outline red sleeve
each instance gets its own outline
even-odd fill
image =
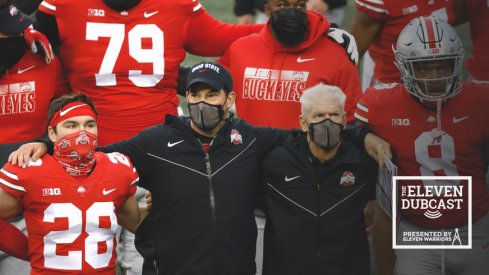
[[[139,176],[137,172],[135,167],[132,166],[132,164],[131,163],[132,171],[129,176],[130,176],[131,181],[130,188],[129,186],[127,197],[134,196],[137,190],[137,184],[139,181]]]
[[[385,21],[389,14],[388,5],[384,2],[388,2],[388,0],[382,1],[361,0],[357,0],[355,1],[356,7],[356,9],[369,15],[375,19],[381,21]]]
[[[45,0],[39,5],[38,9],[42,12],[51,15],[55,15],[56,11],[56,0]]]
[[[338,86],[344,93],[346,95],[345,110],[347,114],[347,122],[353,121],[357,103],[360,99],[362,95],[361,85],[356,66],[351,63],[347,57],[345,57],[334,79],[333,85]]]
[[[123,154],[116,152],[106,154],[113,166],[115,164],[114,168],[114,172],[119,176],[119,181],[124,190],[128,190],[125,193],[126,198],[133,196],[136,192],[137,186],[138,180],[139,182],[139,177],[138,173],[133,165],[130,160],[130,158]]]
[[[10,195],[19,200],[23,199],[26,191],[23,185],[22,179],[20,175],[20,167],[7,163],[0,171],[0,188],[1,188]]]
[[[368,102],[368,97],[370,96],[372,88],[374,87],[369,87],[365,92],[365,93],[362,98],[358,101],[356,111],[354,115],[356,119],[368,124],[369,122]]]
[[[0,234],[2,237],[0,240],[0,249],[9,255],[29,262],[28,249],[28,240],[26,235],[21,231],[13,225],[6,221],[0,219]]]
[[[56,56],[53,62],[55,62],[56,70],[56,86],[55,97],[57,98],[62,96],[71,92],[71,88],[64,74],[64,72],[58,58]]]
[[[214,18],[204,10],[196,13],[191,19],[187,29],[185,41],[185,48],[189,53],[201,56],[221,56],[232,42],[244,36],[258,32],[263,28],[264,24],[256,25],[241,25],[224,23]]]

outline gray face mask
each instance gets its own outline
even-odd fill
[[[309,124],[309,135],[312,141],[317,145],[327,151],[333,148],[340,143],[342,139],[341,136],[343,125],[336,123],[329,119],[324,120],[316,123]]]
[[[215,128],[224,117],[224,111],[222,105],[213,105],[202,101],[197,103],[189,104],[188,105],[191,120],[196,126],[205,131],[209,131]]]

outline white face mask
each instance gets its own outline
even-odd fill
[[[342,124],[336,123],[329,119],[324,120],[316,123],[309,124],[309,131],[308,133],[312,141],[317,145],[327,151],[333,148],[340,143],[342,139],[341,137],[343,126]]]
[[[188,104],[189,111],[192,122],[199,128],[205,131],[209,131],[214,129],[224,118],[224,114],[223,105],[216,105],[210,104],[202,101],[197,103]]]

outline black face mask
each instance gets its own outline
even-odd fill
[[[306,12],[300,9],[292,8],[282,8],[271,13],[271,17],[270,26],[275,37],[280,43],[287,47],[293,47],[298,45],[302,42],[307,38],[308,26],[309,26]]]
[[[340,143],[342,139],[341,136],[343,125],[336,123],[329,119],[324,120],[316,123],[311,123],[309,126],[309,135],[312,141],[317,145],[327,151],[333,148]]]
[[[190,117],[192,121],[196,126],[205,131],[209,131],[214,129],[224,117],[224,111],[222,105],[215,105],[209,104],[205,102],[197,102],[199,103],[188,104],[189,109]]]
[[[3,75],[4,71],[18,63],[25,53],[26,49],[26,45],[23,37],[11,37],[7,38],[0,38],[0,76]]]
[[[109,7],[114,10],[120,11],[124,11],[129,9],[137,5],[142,0],[103,0],[104,3]]]

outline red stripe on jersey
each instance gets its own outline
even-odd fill
[[[425,18],[425,24],[428,36],[429,43],[429,47],[433,49],[433,48],[437,48],[436,45],[435,39],[433,22],[432,22],[431,18]]]

